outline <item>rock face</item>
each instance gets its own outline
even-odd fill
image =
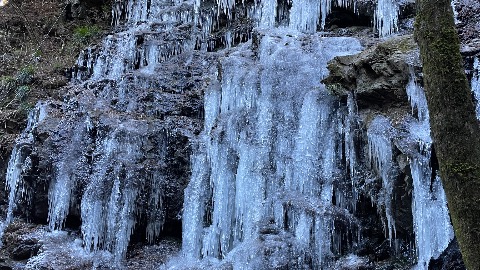
[[[411,35],[388,39],[390,40],[379,44],[367,49],[358,55],[353,55],[337,57],[329,63],[330,75],[322,81],[327,85],[329,91],[338,96],[345,97],[349,94],[353,94],[360,109],[368,107],[397,106],[405,106],[407,99],[405,89],[410,77],[410,70],[419,69],[418,60],[418,49]]]
[[[455,7],[457,22],[457,26],[459,30],[459,35],[461,39],[463,44],[468,46],[470,42],[471,43],[478,43],[478,36],[477,34],[480,29],[480,17],[477,11],[480,7],[480,3],[477,1],[468,0],[464,1],[455,1]]]
[[[37,105],[38,114],[45,114],[41,124],[31,130],[34,140],[22,146],[23,158],[28,158],[32,165],[27,169],[23,169],[21,182],[22,188],[11,192],[31,194],[12,213],[38,223],[48,223],[51,229],[67,227],[76,230],[81,227],[86,245],[94,250],[106,245],[111,245],[112,252],[116,252],[120,259],[124,257],[128,243],[148,241],[154,243],[162,229],[163,235],[180,236],[181,232],[180,214],[183,200],[183,190],[188,182],[190,169],[189,160],[191,152],[190,141],[199,132],[202,106],[201,95],[202,81],[198,79],[206,66],[202,64],[204,58],[195,53],[182,55],[171,60],[173,65],[181,67],[189,60],[188,72],[179,69],[165,68],[162,73],[168,80],[144,78],[151,86],[147,88],[139,88],[135,83],[142,75],[124,79],[124,89],[129,89],[128,98],[120,95],[116,81],[101,81],[88,83],[81,87],[65,88],[69,103],[48,102]],[[108,240],[112,237],[118,237],[125,232],[126,242]],[[183,76],[190,73],[190,80]],[[101,225],[108,220],[108,224]]]
[[[29,269],[81,269],[97,267],[103,269],[144,269],[162,266],[198,269],[242,269],[246,264],[255,269],[411,269],[448,269],[452,265],[462,268],[457,247],[450,243],[453,236],[443,191],[436,172],[435,156],[429,135],[428,114],[422,91],[417,49],[411,34],[381,41],[373,37],[395,31],[397,19],[404,26],[411,22],[413,1],[356,1],[354,6],[346,2],[322,0],[320,9],[303,1],[221,2],[135,1],[112,2],[113,31],[99,44],[82,50],[75,66],[67,71],[72,84],[56,90],[62,96],[37,103],[30,115],[27,127],[17,140],[8,163],[6,207],[8,226],[3,237],[4,250],[13,260],[27,260],[23,265]],[[101,12],[99,4],[91,1],[67,1],[65,20],[87,20]],[[20,230],[14,218],[44,225]],[[379,13],[385,15],[376,30],[366,28]],[[361,45],[374,45],[363,49],[355,38],[330,37],[339,34],[361,36]],[[182,243],[180,258],[169,260],[179,248],[180,236]],[[333,32],[314,33],[323,27]]]
[[[5,175],[9,158],[16,138],[26,126],[28,111],[34,107],[37,100],[51,98],[62,99],[63,93],[58,89],[69,82],[64,71],[72,66],[79,50],[100,37],[102,31],[110,28],[110,4],[106,1],[81,1],[84,5],[88,18],[67,18],[65,13],[67,4],[64,0],[34,1],[25,1],[11,0],[4,6],[0,7],[0,67],[0,138],[0,188],[4,191]],[[108,10],[101,10],[104,5],[108,6]],[[1,212],[3,213],[6,207],[2,207]],[[4,201],[4,193],[0,197]],[[82,33],[82,29],[87,31]]]
[[[446,250],[442,253],[438,259],[432,260],[429,266],[429,269],[434,270],[445,270],[449,269],[456,270],[461,270],[466,269],[464,264],[462,258],[456,239],[451,242]]]

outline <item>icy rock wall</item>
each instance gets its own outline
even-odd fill
[[[356,0],[322,0],[318,1],[304,0],[293,1],[290,9],[284,5],[279,6],[278,0],[268,0],[252,3],[248,2],[237,3],[231,0],[219,1],[213,3],[206,1],[169,1],[131,0],[129,1],[115,1],[112,9],[113,25],[118,27],[129,26],[126,30],[110,35],[104,40],[101,48],[89,48],[83,51],[78,59],[77,68],[72,75],[81,82],[91,76],[95,79],[108,78],[113,79],[117,78],[129,70],[140,70],[151,74],[156,67],[171,57],[186,51],[197,49],[204,51],[213,51],[222,48],[227,48],[250,39],[252,28],[256,26],[264,28],[282,26],[308,33],[312,33],[325,28],[326,18],[330,14],[332,5],[353,10],[355,13]],[[379,0],[375,5],[374,26],[382,37],[389,36],[398,30],[398,23],[399,5],[398,0]],[[287,26],[281,16],[289,18]],[[226,20],[223,15],[227,16]]]
[[[252,250],[258,251],[272,244],[267,241],[263,244],[257,242],[262,226],[271,226],[270,230],[292,235],[295,240],[293,249],[304,250],[303,255],[292,261],[297,268],[320,267],[324,259],[330,256],[333,222],[337,214],[347,220],[351,216],[333,205],[333,179],[340,174],[339,165],[342,153],[339,145],[343,137],[339,127],[343,126],[344,112],[338,109],[335,99],[327,94],[325,88],[319,82],[326,74],[326,62],[335,56],[354,53],[361,49],[357,40],[346,38],[321,38],[315,35],[308,36],[297,33],[293,38],[286,29],[265,33],[260,43],[258,60],[251,57],[253,53],[248,46],[244,46],[223,60],[219,71],[221,78],[210,86],[205,96],[205,124],[197,152],[192,159],[192,179],[185,193],[183,249],[184,256],[198,258],[225,258],[247,243],[253,244]],[[241,253],[233,262],[250,261],[252,269],[263,266],[254,264],[253,252]],[[284,253],[276,262],[289,261],[288,257],[296,252]],[[275,266],[275,260],[270,258],[271,267]],[[307,45],[302,47],[301,42],[308,40]]]
[[[367,131],[369,154],[373,166],[382,180],[382,188],[376,199],[385,212],[386,221],[385,228],[390,241],[395,238],[395,220],[392,209],[393,185],[399,173],[394,157],[393,149],[396,144],[410,143],[409,150],[405,152],[408,158],[413,185],[412,209],[413,225],[413,231],[415,239],[416,262],[415,269],[427,269],[431,259],[436,259],[448,246],[454,235],[450,220],[444,191],[438,173],[431,167],[432,161],[432,140],[430,136],[429,117],[426,99],[422,88],[415,83],[415,76],[412,71],[410,80],[405,89],[411,105],[413,118],[405,117],[402,130],[393,127],[390,120],[383,116],[376,116],[371,122]]]
[[[197,88],[200,75],[213,61],[206,62],[204,57],[192,51],[189,28],[193,18],[193,9],[186,3],[143,1],[115,1],[114,14],[118,22],[130,25],[105,38],[101,46],[85,50],[79,57],[77,71],[73,74],[78,85],[65,89],[65,102],[47,102],[36,109],[30,117],[29,125],[18,141],[9,164],[8,175],[10,198],[7,222],[12,221],[14,214],[35,215],[36,208],[32,203],[38,201],[47,186],[48,212],[44,217],[35,217],[48,223],[48,230],[62,230],[72,218],[79,218],[81,222],[80,228],[83,245],[86,251],[106,251],[112,253],[116,267],[121,266],[132,238],[151,243],[158,239],[167,218],[174,220],[180,210],[180,194],[183,190],[188,172],[187,159],[189,152],[188,138],[194,135],[200,117]]]
[[[34,141],[33,133],[38,125],[47,115],[46,105],[43,103],[38,103],[34,109],[29,114],[26,128],[17,140],[12,152],[8,165],[6,177],[6,187],[9,192],[8,199],[8,205],[6,221],[7,224],[11,222],[13,218],[13,212],[16,206],[16,203],[19,199],[19,194],[21,198],[29,195],[27,191],[23,186],[23,174],[31,169],[31,160],[29,156],[32,149],[32,145]]]
[[[265,31],[259,49],[253,52],[246,44],[224,59],[214,81],[205,93],[205,119],[203,137],[192,160],[192,183],[186,191],[184,218],[184,251],[188,256],[222,258],[240,252],[243,243],[255,243],[256,250],[275,247],[281,251],[267,262],[272,266],[288,264],[291,256],[299,259],[290,266],[299,268],[320,267],[335,252],[340,253],[343,238],[334,228],[336,223],[354,224],[350,211],[356,203],[342,197],[346,190],[336,190],[334,179],[344,179],[341,160],[348,155],[351,175],[355,173],[355,156],[346,118],[352,113],[353,100],[348,112],[338,106],[338,100],[327,95],[319,81],[326,75],[326,62],[335,56],[356,53],[361,49],[356,39],[323,39],[317,35],[307,36],[296,31],[315,32],[319,23],[322,28],[332,2],[294,2],[290,14],[290,30]],[[211,38],[211,33],[229,25],[221,25],[218,18],[220,13],[229,13],[227,24],[240,18],[232,1],[220,1],[212,10],[196,2],[115,0],[113,15],[118,31],[105,38],[101,46],[85,50],[79,57],[77,70],[73,75],[85,88],[81,95],[77,90],[66,104],[52,106],[60,109],[51,115],[69,113],[64,117],[53,116],[44,129],[62,130],[47,140],[52,147],[48,193],[48,221],[50,229],[62,229],[70,214],[79,214],[82,219],[81,231],[86,250],[111,250],[118,262],[124,258],[132,234],[140,221],[146,229],[146,238],[151,242],[159,235],[164,219],[163,201],[166,151],[169,131],[165,131],[163,124],[147,118],[160,115],[164,117],[163,107],[149,101],[159,99],[160,94],[144,94],[149,89],[173,88],[170,83],[160,84],[154,78],[165,78],[172,74],[163,73],[172,60],[186,55],[182,64],[190,68],[195,63],[195,50],[206,51],[220,49],[218,42],[227,48],[250,37],[246,29],[224,32],[219,40]],[[276,1],[263,1],[261,8],[246,5],[244,15],[264,27],[277,26]],[[11,193],[18,194],[22,181],[20,173],[29,169],[28,157],[23,154],[17,158],[17,149],[12,166]],[[188,87],[168,89],[172,99],[182,99],[174,95]],[[293,244],[277,247],[279,234]],[[265,245],[256,242],[260,233],[268,240]],[[342,140],[348,141],[347,154],[341,150]],[[353,2],[337,1],[336,5],[349,6]],[[12,195],[11,208],[18,200],[18,195]],[[393,221],[389,221],[388,230],[394,230]],[[33,131],[27,129],[26,134],[35,138]],[[350,181],[349,192],[355,189]],[[306,10],[304,4],[312,8]]]
[[[85,246],[94,250],[102,249],[111,250],[115,258],[121,259],[125,257],[129,241],[139,214],[143,207],[149,210],[145,213],[147,217],[146,234],[147,238],[151,243],[159,234],[164,221],[164,211],[162,203],[163,194],[162,185],[165,180],[160,165],[143,163],[143,147],[149,144],[144,137],[148,132],[146,126],[133,122],[125,122],[98,141],[94,154],[97,158],[92,168],[91,180],[86,187],[81,202],[82,232]],[[161,142],[157,158],[159,162],[165,160],[166,150],[166,141]],[[167,135],[160,130],[160,136],[165,140]]]
[[[77,68],[72,74],[79,82],[91,77],[95,80],[108,79],[119,79],[125,74],[134,70],[140,70],[147,74],[152,74],[156,67],[172,57],[180,54],[185,51],[190,51],[194,49],[198,33],[193,28],[194,16],[193,3],[188,2],[132,0],[130,1],[115,1],[113,5],[112,14],[114,26],[122,27],[127,26],[124,30],[110,35],[104,39],[100,48],[88,48],[81,53],[78,59]]]
[[[31,203],[32,190],[22,187],[32,185],[23,176],[36,173],[39,164],[32,165],[30,159],[38,159],[39,148],[47,148],[56,156],[44,158],[51,168],[48,192],[48,223],[51,230],[62,229],[70,214],[80,211],[82,223],[81,228],[85,249],[95,251],[101,249],[111,251],[119,264],[125,256],[130,237],[137,223],[144,223],[146,237],[151,243],[159,235],[165,218],[163,203],[165,180],[164,162],[166,158],[167,136],[165,130],[155,130],[155,125],[133,120],[119,123],[117,119],[107,118],[95,123],[87,116],[75,118],[70,115],[67,119],[58,121],[54,130],[62,130],[61,134],[51,136],[46,143],[37,137],[36,128],[41,129],[58,120],[53,116],[45,116],[44,111],[56,112],[48,103],[39,105],[31,114],[29,126],[17,143],[7,175],[10,190],[7,223],[12,221],[15,205],[20,201]],[[145,148],[154,153],[152,158],[144,154]],[[153,138],[145,135],[153,132],[158,132]],[[56,146],[52,149],[48,147],[50,143]],[[156,142],[160,145],[151,145]]]

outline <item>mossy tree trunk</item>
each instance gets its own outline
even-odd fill
[[[440,166],[440,173],[443,183],[455,232],[462,254],[467,269],[475,270],[480,269],[480,128],[475,116],[475,111],[468,83],[464,71],[463,62],[460,52],[459,40],[454,21],[450,0],[416,0],[417,14],[415,29],[415,36],[419,45],[423,66],[425,88],[430,115],[430,121],[432,136]]]

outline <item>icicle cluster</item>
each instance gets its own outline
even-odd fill
[[[25,199],[25,201],[30,202],[30,194],[29,189],[26,188],[23,179],[24,175],[29,173],[32,167],[32,161],[30,157],[34,140],[34,133],[38,125],[48,114],[48,103],[39,102],[29,114],[27,120],[27,126],[15,143],[8,163],[5,181],[5,187],[8,193],[8,204],[7,213],[5,221],[0,222],[0,239],[3,235],[3,233],[6,226],[13,221],[14,215],[14,211],[17,206],[17,202],[21,199]]]
[[[282,232],[295,238],[296,245],[283,256],[291,256],[301,250],[305,252],[293,262],[299,267],[305,267],[311,257],[313,267],[319,267],[331,252],[332,226],[336,211],[332,203],[333,191],[332,181],[338,172],[340,155],[338,145],[341,138],[335,134],[339,123],[333,98],[327,95],[322,84],[318,83],[326,73],[326,62],[334,56],[352,53],[361,48],[356,40],[343,38],[333,39],[323,39],[313,36],[290,37],[284,31],[264,36],[260,44],[258,61],[252,60],[247,46],[223,59],[221,67],[221,80],[212,84],[205,95],[205,126],[202,142],[192,160],[192,179],[185,193],[183,249],[185,256],[197,258],[208,257],[221,258],[235,254],[243,259],[235,258],[234,262],[247,261],[255,268],[255,258],[237,251],[243,244],[255,242],[266,223],[272,231]],[[305,38],[311,39],[309,48],[304,50],[298,43]],[[257,243],[252,246],[252,250],[262,250],[262,244]],[[265,238],[274,239],[270,233],[264,232]],[[274,245],[267,240],[264,245]],[[281,259],[273,256],[271,260]]]
[[[358,171],[357,166],[359,166],[357,158],[357,149],[355,149],[355,143],[354,139],[357,134],[355,134],[358,129],[357,110],[353,94],[349,94],[347,98],[347,112],[344,120],[341,132],[344,136],[344,143],[345,151],[344,151],[346,167],[349,173],[349,177],[351,181],[352,190],[352,194],[354,202],[351,208],[354,212],[356,207],[356,203],[358,195],[356,182],[359,180],[357,175]],[[344,201],[343,199],[337,198],[336,201]],[[341,194],[343,193],[337,193],[337,196]]]
[[[418,142],[419,146],[418,152],[414,156],[410,158],[410,168],[413,181],[413,194],[412,209],[417,257],[417,262],[416,269],[428,269],[429,262],[432,258],[436,259],[447,247],[450,242],[453,238],[453,230],[450,220],[444,190],[437,172],[433,172],[430,165],[432,140],[431,141],[430,133],[428,109],[424,92],[422,88],[416,84],[413,72],[411,78],[407,86],[407,94],[411,103],[412,110],[416,109],[417,113],[417,121],[412,121],[409,125],[409,132],[414,140]]]
[[[391,203],[394,184],[394,180],[396,176],[396,172],[393,166],[393,157],[391,140],[393,136],[393,128],[389,120],[383,116],[376,116],[371,123],[367,131],[368,143],[368,155],[372,164],[380,177],[382,181],[382,188],[377,200],[384,208],[386,220],[387,222],[385,227],[390,243],[396,236],[396,230]]]
[[[13,219],[13,213],[19,193],[23,197],[28,197],[27,190],[22,187],[23,183],[23,173],[29,172],[31,165],[31,161],[29,155],[32,150],[32,145],[34,141],[34,133],[37,126],[47,115],[47,104],[40,102],[36,106],[28,115],[27,126],[20,136],[17,140],[8,163],[6,178],[6,187],[9,192],[8,199],[8,205],[6,223],[10,223]]]
[[[377,5],[375,11],[374,23],[375,27],[378,31],[380,36],[383,37],[388,36],[392,34],[398,30],[398,24],[399,6],[396,0],[378,0]]]
[[[89,78],[96,80],[108,79],[117,80],[122,78],[126,73],[139,69],[147,73],[152,73],[156,66],[168,59],[185,51],[194,49],[197,34],[192,30],[195,19],[193,4],[188,2],[156,1],[144,0],[132,0],[128,1],[115,1],[112,10],[113,24],[117,26],[125,24],[129,27],[124,31],[112,34],[105,38],[100,48],[88,48],[81,53],[77,64],[77,68],[72,75],[79,81],[83,81]]]
[[[67,141],[57,147],[61,150],[53,164],[53,177],[50,182],[48,197],[49,208],[48,213],[49,226],[51,230],[63,228],[70,210],[80,207],[84,245],[87,250],[108,250],[112,252],[116,262],[120,264],[125,257],[129,241],[135,225],[140,217],[145,218],[147,239],[152,243],[159,235],[164,222],[163,191],[165,179],[161,164],[165,159],[167,143],[165,131],[157,132],[157,139],[162,143],[157,147],[152,147],[150,151],[155,150],[158,164],[146,164],[142,148],[146,145],[151,144],[145,136],[148,131],[148,125],[138,122],[125,122],[111,131],[106,125],[100,128],[105,134],[100,131],[95,135],[99,140],[93,141],[88,134],[95,128],[89,117],[83,121],[86,125],[76,125],[73,130],[68,130],[68,123],[58,123],[66,129]],[[26,190],[23,186],[23,174],[30,172],[32,166],[30,156],[36,140],[34,133],[37,127],[47,115],[48,104],[39,103],[29,116],[27,127],[15,144],[9,164],[6,177],[9,194],[9,203],[6,220],[7,224],[12,221],[15,207],[18,196],[27,197]],[[90,155],[95,158],[92,164],[84,158]],[[72,193],[81,194],[81,203]],[[93,153],[89,153],[92,142],[95,146]],[[85,189],[82,194],[83,184]]]

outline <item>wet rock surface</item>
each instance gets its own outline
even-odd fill
[[[72,169],[70,178],[82,180],[73,185],[73,204],[79,206],[83,191],[86,187],[93,169],[91,160],[105,158],[96,148],[101,147],[101,142],[114,134],[115,138],[131,145],[131,139],[140,142],[138,151],[141,156],[135,158],[129,166],[129,174],[136,170],[139,179],[148,179],[150,174],[161,173],[163,180],[154,187],[149,186],[148,181],[142,184],[147,196],[144,201],[139,197],[138,216],[142,217],[135,228],[139,231],[133,236],[140,241],[146,237],[142,229],[147,224],[148,213],[141,210],[148,207],[148,194],[153,188],[162,190],[163,209],[159,216],[165,216],[165,230],[176,236],[181,235],[181,226],[179,220],[183,198],[183,191],[190,176],[189,160],[191,152],[190,141],[194,135],[200,133],[203,104],[201,99],[203,82],[199,79],[204,69],[202,56],[195,54],[180,56],[163,65],[164,70],[160,71],[166,79],[137,76],[133,79],[144,78],[152,87],[147,89],[138,87],[129,77],[125,78],[131,99],[118,99],[104,100],[102,96],[117,96],[115,81],[103,81],[86,84],[82,87],[63,88],[69,103],[51,102],[46,105],[49,117],[36,131],[36,140],[31,147],[33,166],[29,175],[24,175],[25,187],[31,195],[30,201],[17,209],[19,215],[40,223],[47,223],[48,210],[48,192],[51,181]],[[187,71],[169,68],[169,65],[188,67],[181,63],[187,59],[200,65],[190,64]],[[79,212],[72,211],[67,218],[67,224],[72,220],[80,220]],[[59,163],[75,167],[63,172],[58,167]],[[79,127],[77,123],[86,123],[86,127]],[[75,145],[78,149],[72,150],[69,145]]]
[[[438,259],[432,259],[429,266],[428,270],[445,270],[449,269],[454,270],[466,270],[465,266],[462,260],[462,256],[459,249],[457,240],[455,238],[449,245],[447,249],[442,253]]]
[[[455,5],[455,10],[457,18],[457,22],[456,22],[459,33],[460,38],[464,47],[471,47],[475,48],[477,54],[478,52],[478,33],[480,29],[480,15],[477,13],[480,8],[480,2],[473,0],[463,0],[461,1],[454,1]]]
[[[68,79],[65,73],[65,69],[71,67],[79,51],[89,43],[99,39],[102,31],[110,28],[110,11],[101,9],[105,5],[109,6],[109,1],[73,1],[84,6],[84,10],[88,16],[83,18],[76,17],[68,18],[66,7],[70,1],[58,0],[36,1],[26,1],[10,0],[8,4],[0,8],[0,70],[0,188],[4,191],[5,173],[12,147],[21,130],[25,128],[28,111],[33,108],[39,99],[55,98],[61,99],[64,93],[59,89],[68,84]],[[85,32],[87,36],[79,35],[80,28],[89,30]],[[3,192],[0,196],[3,202]],[[86,25],[90,27],[81,28]]]

